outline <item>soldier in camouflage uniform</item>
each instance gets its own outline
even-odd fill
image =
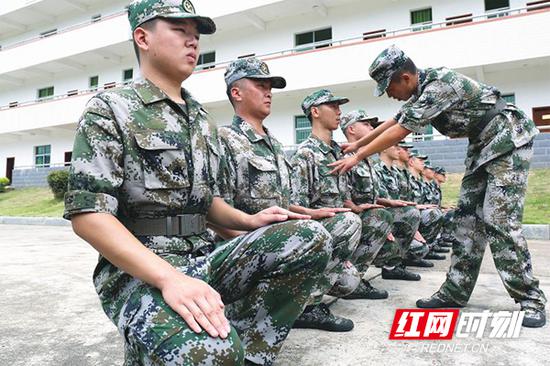
[[[318,219],[333,237],[333,255],[327,267],[327,272],[319,285],[311,304],[304,310],[304,314],[297,319],[294,326],[337,331],[350,331],[353,327],[353,321],[333,315],[325,304],[321,303],[322,296],[335,284],[338,277],[343,273],[345,261],[349,259],[358,243],[361,232],[361,220],[347,208],[327,208],[311,209],[290,204],[290,165],[285,156],[282,145],[262,123],[271,111],[271,88],[284,88],[286,81],[281,77],[270,75],[268,65],[256,58],[234,60],[227,68],[225,75],[228,96],[235,111],[232,125],[219,128],[219,136],[222,155],[226,162],[221,187],[222,194],[227,203],[249,214],[253,214],[274,205]],[[356,283],[348,292],[353,292],[359,281],[352,275],[352,279],[347,283]]]
[[[420,221],[420,213],[418,209],[404,201],[393,199],[389,197],[380,195],[383,187],[371,160],[367,158],[361,162],[348,173],[351,190],[351,201],[357,205],[366,204],[379,204],[393,216],[393,224],[391,230],[396,242],[399,244],[401,261],[387,264],[394,265],[393,269],[382,267],[382,279],[420,280],[420,275],[407,271],[403,265],[418,228]],[[378,117],[369,117],[364,110],[360,109],[346,113],[341,119],[340,126],[347,139],[352,142],[357,140],[370,133],[378,122]],[[383,210],[380,208],[373,208],[370,210]],[[417,250],[414,246],[413,253]]]
[[[389,96],[406,102],[395,117],[385,122],[377,135],[351,146],[350,150],[363,146],[356,156],[335,164],[333,172],[347,171],[361,159],[393,144],[412,132],[420,132],[427,124],[431,124],[443,134],[452,137],[468,137],[469,143],[465,164],[466,168],[457,209],[454,216],[455,225],[452,263],[445,282],[431,298],[418,300],[417,307],[432,307],[463,306],[467,304],[476,282],[485,249],[489,243],[497,270],[509,294],[525,312],[523,325],[529,327],[540,327],[546,323],[545,305],[546,298],[532,272],[531,257],[525,240],[521,233],[521,225],[526,186],[534,138],[538,132],[534,123],[517,107],[504,101],[496,88],[480,83],[454,71],[444,68],[417,69],[413,62],[397,47],[391,46],[380,54],[370,67],[369,73],[378,83],[376,94],[381,95],[386,92]]]
[[[397,155],[397,159],[392,161],[399,188],[399,198],[404,201],[416,206],[422,216],[422,212],[418,207],[416,202],[411,201],[411,186],[410,182],[411,178],[411,174],[408,168],[410,156],[409,155],[409,149],[413,149],[413,145],[402,140],[396,145]],[[425,259],[430,250],[426,240],[418,230],[414,239],[410,246],[405,263],[406,265],[411,266],[429,268],[434,267],[433,263]]]
[[[447,257],[438,253],[439,248],[434,248],[435,242],[442,229],[443,221],[443,213],[439,207],[427,201],[430,195],[427,192],[427,188],[422,173],[424,169],[424,161],[427,160],[427,156],[419,153],[415,150],[410,151],[409,167],[410,199],[415,202],[421,211],[421,222],[419,230],[427,241],[430,251],[424,258],[434,260],[443,260]]]
[[[329,233],[314,220],[285,220],[303,217],[275,206],[251,216],[229,206],[219,196],[217,179],[220,161],[217,131],[202,107],[181,85],[196,67],[199,33],[214,33],[215,26],[211,19],[197,16],[190,1],[144,0],[130,3],[128,14],[144,80],[98,94],[90,100],[78,124],[69,179],[69,190],[65,198],[65,218],[71,219],[74,231],[101,253],[93,278],[103,309],[125,338],[125,365],[213,365],[272,364],[295,319],[301,312],[325,269],[332,252]],[[215,246],[204,236],[207,220],[218,225],[251,232]],[[224,313],[224,307],[231,308],[229,322]]]
[[[444,211],[444,221],[442,229],[436,243],[439,247],[444,248],[452,248],[452,244],[453,238],[452,234],[453,230],[453,219],[455,207],[444,207],[442,201],[442,196],[441,185],[446,182],[446,170],[442,167],[436,167],[435,169],[434,180],[437,185],[437,195],[439,199],[439,204]]]
[[[312,123],[312,134],[298,148],[291,160],[293,171],[292,175],[293,195],[292,204],[310,208],[331,207],[349,207],[354,212],[360,215],[362,222],[362,232],[359,244],[351,258],[351,262],[357,267],[361,280],[370,263],[374,261],[375,266],[392,265],[400,263],[400,247],[394,240],[387,240],[393,221],[392,215],[387,210],[374,210],[374,208],[383,206],[370,204],[355,205],[351,198],[350,189],[347,177],[328,174],[330,170],[327,165],[341,157],[341,151],[337,143],[332,140],[332,132],[338,128],[340,117],[340,105],[348,102],[347,98],[334,97],[329,90],[323,89],[311,94],[305,98],[302,104],[302,110]],[[373,291],[372,285],[362,280],[356,291],[349,296],[354,298]],[[375,290],[382,297],[388,294]]]

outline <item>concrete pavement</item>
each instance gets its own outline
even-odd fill
[[[123,361],[122,339],[102,311],[93,287],[91,277],[98,255],[91,247],[75,236],[69,227],[0,225],[0,331],[0,365],[121,365]],[[413,308],[417,298],[431,295],[443,282],[449,261],[437,261],[435,269],[419,270],[423,278],[421,282],[388,281],[377,278],[372,281],[373,285],[387,289],[390,293],[390,299],[374,301],[356,300],[351,301],[341,300],[331,307],[334,313],[354,319],[355,328],[352,332],[339,334],[309,330],[293,330],[285,344],[276,365],[368,365],[391,364],[422,365],[516,365],[520,364],[546,365],[550,346],[549,326],[539,329],[522,328],[519,338],[509,340],[470,337],[465,339],[446,341],[389,341],[388,335],[396,308]],[[486,256],[477,285],[469,306],[462,311],[505,310],[519,310],[506,293],[490,257]],[[535,272],[546,295],[550,295],[550,241],[529,241]],[[373,269],[369,274],[376,275],[380,270]],[[454,350],[441,350],[450,344]]]

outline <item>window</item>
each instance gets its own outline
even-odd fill
[[[46,87],[44,88],[38,89],[38,99],[43,99],[51,97],[54,95],[54,87],[52,86],[48,87]]]
[[[422,133],[413,133],[413,142],[416,141],[429,141],[433,140],[433,129],[432,125],[427,125]]]
[[[67,92],[67,96],[70,96],[68,97],[78,95],[78,91],[76,88],[75,90],[71,90]]]
[[[330,40],[332,40],[332,28],[330,27],[322,29],[319,30],[306,32],[295,35],[295,46],[299,51],[303,51],[322,48],[331,46]],[[313,45],[317,43],[324,43],[319,45]]]
[[[410,12],[411,16],[411,25],[421,25],[423,26],[413,28],[413,31],[420,31],[424,30],[431,29],[432,17],[432,7],[428,8],[416,10]]]
[[[97,90],[99,83],[99,77],[97,76],[91,76],[89,79],[89,89],[92,90]]]
[[[307,117],[303,115],[299,116],[295,116],[294,118],[295,132],[295,144],[299,144],[308,138],[311,132],[311,124]]]
[[[506,94],[502,94],[501,97],[507,102],[505,103],[515,104],[515,94],[513,93],[510,93]]]
[[[504,10],[509,9],[510,5],[509,4],[509,0],[485,0],[485,11],[492,14],[487,16],[487,18],[494,18],[506,16],[508,15],[508,12],[503,12],[499,10]]]
[[[466,14],[455,16],[445,18],[446,22],[446,26],[458,25],[459,24],[469,23],[473,21],[472,17],[472,13],[468,13],[470,14]]]
[[[207,69],[214,68],[214,65],[216,56],[215,51],[210,51],[212,52],[208,52],[202,53],[200,54],[197,63],[197,67],[199,67],[202,69]]]
[[[38,35],[42,38],[48,37],[56,34],[57,32],[57,28],[53,29],[43,32],[42,32]]]
[[[377,30],[363,33],[363,40],[366,40],[379,38],[386,37],[386,29],[379,29],[381,30]]]
[[[532,11],[550,7],[550,0],[539,0],[541,1],[537,1],[527,2],[526,4],[528,8],[527,11]],[[1,45],[0,48],[1,50]]]
[[[95,14],[97,15],[93,15],[91,18],[91,22],[93,23],[97,22],[101,20],[101,14]]]
[[[65,152],[64,155],[64,164],[65,166],[69,166],[71,165],[72,155],[72,151],[68,152]]]
[[[132,81],[133,77],[133,69],[127,69],[123,71],[123,82],[126,83]]]
[[[51,149],[51,145],[44,145],[40,146],[34,146],[35,166],[38,167],[49,167],[50,163]]]
[[[9,104],[9,108],[13,108],[18,106],[18,101],[13,101],[15,102],[10,102]]]
[[[237,57],[238,59],[242,59],[252,57],[256,56],[255,55],[255,53],[251,53],[251,54],[242,55]]]

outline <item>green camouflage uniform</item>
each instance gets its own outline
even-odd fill
[[[344,207],[344,201],[351,199],[350,189],[347,175],[330,175],[331,168],[327,165],[344,157],[340,148],[333,140],[330,146],[315,136],[311,134],[298,148],[291,160],[293,170],[292,174],[293,196],[292,202],[297,205],[313,208],[330,207]],[[357,247],[350,255],[351,261],[357,269],[361,279],[369,265],[375,258],[385,242],[393,221],[392,215],[385,210],[367,210],[360,214],[362,225],[361,238]],[[385,256],[376,259],[381,265],[395,257],[399,258],[399,247],[394,243],[387,251]]]
[[[289,209],[291,192],[290,179],[290,173],[292,169],[284,154],[282,144],[265,128],[266,136],[259,135],[251,125],[236,115],[231,126],[219,128],[219,135],[222,154],[226,162],[224,172],[223,181],[220,185],[224,199],[231,205],[245,212],[252,214],[274,205]],[[343,262],[347,260],[357,245],[360,235],[361,223],[358,217],[352,213],[340,213],[333,216],[319,221],[332,236],[333,255],[326,269],[326,274],[313,293],[315,303],[319,303],[323,296],[336,282],[338,278],[343,272]],[[345,282],[352,283],[356,280],[352,278]]]
[[[411,201],[410,180],[410,172],[405,168],[401,168],[395,165],[395,175],[398,183],[399,189],[399,199],[406,201]]]
[[[412,202],[411,196],[404,196],[401,188],[403,185],[403,178],[404,176],[398,168],[393,166],[390,168],[382,161],[380,161],[374,165],[374,169],[380,182],[379,186],[380,197],[390,199],[404,199]],[[426,256],[429,250],[428,245],[419,241],[411,239],[410,245],[406,252],[406,256],[411,259],[421,259]],[[421,230],[420,225],[426,216],[425,210],[421,210],[415,209],[418,213],[420,221],[412,235],[417,231]],[[407,183],[407,191],[412,194],[412,187]]]
[[[419,69],[418,90],[403,106],[395,118],[402,127],[414,132],[420,132],[430,123],[442,134],[452,137],[468,137],[469,143],[458,207],[454,214],[455,228],[452,262],[446,280],[438,292],[459,304],[467,304],[475,285],[486,246],[489,244],[497,270],[510,296],[524,307],[543,310],[546,300],[532,271],[531,259],[526,242],[521,232],[524,199],[534,137],[538,132],[534,123],[523,112],[509,103],[503,110],[495,114],[480,131],[478,127],[487,113],[499,103],[500,92],[495,88],[473,80],[452,70],[444,68]],[[381,53],[373,63],[369,71],[373,79],[386,81],[378,85],[377,94],[386,90],[392,70],[397,70],[407,57],[402,51],[393,46]]]
[[[421,214],[421,222],[419,227],[419,231],[425,239],[429,246],[432,247],[442,228],[443,222],[443,212],[438,208],[429,208],[420,210]],[[409,182],[410,184],[410,200],[419,204],[427,204],[426,199],[426,190],[424,181],[422,177],[416,178],[414,175],[410,174]]]
[[[207,282],[218,291],[230,310],[233,303],[238,311],[229,311],[232,330],[228,339],[212,338],[204,332],[197,334],[189,328],[183,319],[166,304],[159,290],[122,271],[101,256],[94,272],[94,283],[104,310],[126,340],[126,364],[204,365],[241,364],[244,358],[260,364],[272,364],[297,315],[301,313],[331,254],[330,238],[324,227],[313,221],[288,221],[259,229],[214,247],[202,233],[185,236],[151,235],[136,236],[141,243],[183,273]],[[176,105],[155,85],[146,80],[98,94],[90,100],[78,125],[69,180],[69,190],[65,199],[65,218],[82,213],[109,213],[125,223],[141,219],[164,218],[184,214],[206,215],[214,196],[219,196],[217,178],[220,161],[216,129],[199,103],[182,89],[185,106]]]

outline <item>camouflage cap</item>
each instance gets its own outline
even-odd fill
[[[200,34],[213,34],[216,30],[216,26],[211,18],[200,16],[195,14],[195,9],[190,0],[133,0],[128,7],[128,17],[132,31],[145,22],[157,18],[182,19],[194,19],[197,23],[197,28]]]
[[[335,103],[341,105],[349,102],[349,99],[344,97],[337,97],[332,94],[332,92],[327,89],[322,89],[317,91],[316,91],[305,97],[303,101],[301,106],[303,111],[306,116],[309,116],[311,111],[311,107],[318,106],[322,104]]]
[[[411,144],[406,142],[406,141],[403,140],[401,141],[396,145],[398,146],[405,149],[411,149],[415,146]]]
[[[444,167],[435,167],[434,170],[437,174],[446,175],[446,171]]]
[[[417,158],[422,160],[426,160],[428,159],[427,155],[421,154],[415,149],[411,150],[410,149],[409,154],[410,158]]]
[[[432,166],[430,161],[429,160],[425,160],[424,163],[424,167],[425,169],[429,169],[434,170],[433,166]]]
[[[341,117],[340,122],[340,126],[341,129],[345,134],[346,128],[357,122],[365,122],[370,123],[374,128],[379,119],[377,116],[368,116],[365,110],[361,109],[357,109],[359,110],[354,110],[347,113]]]
[[[389,85],[393,75],[405,62],[408,58],[403,51],[398,48],[394,45],[392,45],[380,53],[373,62],[369,68],[369,75],[378,83],[374,93],[375,96],[380,96],[384,94]]]
[[[251,58],[238,59],[230,63],[226,69],[224,76],[226,84],[229,87],[234,82],[243,78],[260,79],[267,79],[271,80],[273,88],[284,88],[286,85],[286,81],[283,77],[270,75],[269,69],[266,63],[254,57],[249,57]]]

